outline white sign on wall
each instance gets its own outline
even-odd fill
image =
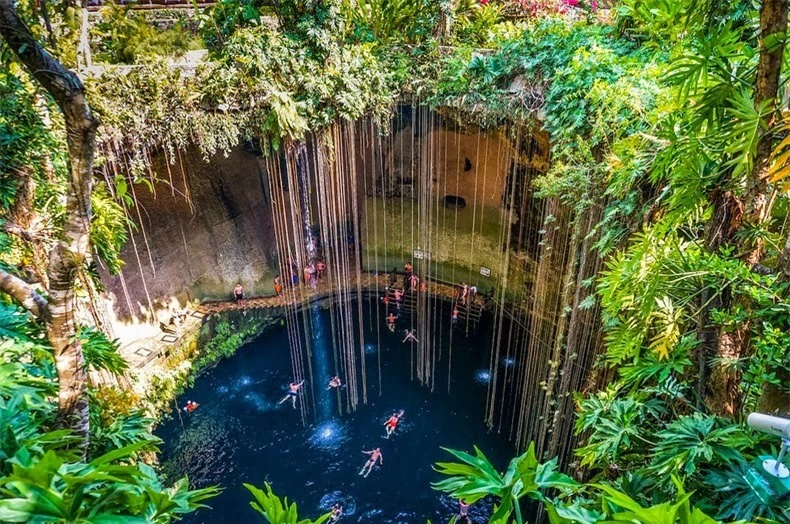
[[[481,265],[480,272],[480,273],[482,276],[489,277],[491,276],[491,269],[486,267],[482,267]]]

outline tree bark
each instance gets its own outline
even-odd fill
[[[46,299],[40,295],[26,282],[0,268],[0,289],[20,303],[26,309],[38,318],[46,322],[50,318],[49,309],[49,305]]]
[[[790,232],[789,234],[782,252],[779,257],[776,269],[777,274],[779,275],[779,279],[785,282],[790,282]]]
[[[69,156],[65,219],[56,246],[51,252],[48,265],[49,289],[48,316],[45,320],[47,336],[54,352],[59,384],[59,423],[81,437],[83,449],[87,449],[89,434],[89,421],[86,366],[74,322],[74,285],[78,270],[89,254],[90,200],[92,185],[95,142],[98,121],[93,115],[86,99],[84,86],[76,75],[67,69],[42,47],[16,12],[13,0],[0,0],[0,32],[10,48],[31,74],[51,95],[64,115]],[[4,279],[0,284],[13,283],[10,279]]]
[[[721,235],[709,236],[713,250],[732,241],[733,232],[744,227],[759,228],[770,217],[770,196],[767,178],[774,138],[773,134],[776,123],[778,90],[784,49],[784,38],[777,38],[771,43],[769,37],[785,33],[788,25],[788,0],[763,0],[760,10],[760,49],[755,83],[754,102],[758,111],[763,111],[768,103],[769,115],[760,131],[753,167],[747,179],[743,197],[738,204],[743,213],[721,217],[719,211],[733,208],[732,199],[724,199],[723,207],[716,204],[713,220],[713,230],[723,230]],[[703,312],[702,319],[704,331],[701,344],[702,358],[700,372],[700,392],[704,394],[708,406],[715,414],[731,416],[737,414],[740,404],[739,374],[734,367],[718,365],[709,369],[710,344],[715,340],[715,355],[724,361],[743,358],[746,354],[748,346],[747,326],[740,326],[732,333],[727,332],[711,333],[710,311],[715,308],[726,308],[730,306],[727,290],[723,290],[720,300],[714,300]],[[763,243],[759,236],[749,235],[738,245],[738,251],[750,267],[757,266],[763,255]],[[707,380],[707,369],[711,379]]]
[[[744,198],[744,225],[756,228],[766,221],[770,213],[770,197],[768,189],[768,172],[773,144],[777,113],[777,98],[782,65],[782,60],[785,47],[783,36],[774,42],[767,41],[769,37],[782,35],[788,30],[788,0],[763,0],[760,10],[760,51],[755,86],[754,104],[759,109],[768,102],[770,113],[759,135],[753,169],[747,181],[747,186]],[[748,265],[752,266],[760,262],[763,252],[763,242],[756,236],[753,240],[748,240],[739,252],[745,253],[744,258]]]

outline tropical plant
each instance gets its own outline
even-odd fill
[[[183,514],[191,512],[203,506],[202,502],[218,493],[215,488],[188,491],[186,479],[179,481],[171,488],[164,488],[159,482],[152,467],[139,463],[135,465],[123,464],[148,443],[140,442],[100,456],[87,463],[67,461],[62,454],[49,451],[39,457],[25,448],[19,449],[11,460],[11,474],[0,479],[0,491],[4,495],[0,501],[0,519],[4,522],[51,522],[55,523],[88,522],[143,522],[166,523]]]
[[[448,493],[451,497],[463,500],[471,504],[487,496],[493,496],[499,501],[490,522],[509,522],[512,515],[519,524],[524,522],[521,510],[521,500],[525,497],[540,501],[550,500],[545,491],[556,489],[565,495],[579,487],[578,483],[570,477],[557,471],[557,458],[541,464],[536,458],[534,443],[530,443],[529,447],[525,453],[512,459],[504,475],[498,472],[485,456],[479,448],[475,447],[475,455],[455,450],[443,448],[461,462],[441,462],[436,464],[435,469],[440,473],[449,477],[432,485],[434,489]]]
[[[355,36],[363,41],[375,41],[380,43],[398,41],[412,42],[416,39],[429,35],[435,21],[435,17],[438,12],[438,3],[433,0],[343,0],[343,10],[348,20],[353,25]]]
[[[258,488],[249,484],[244,484],[245,488],[250,491],[254,500],[249,504],[253,509],[260,514],[271,524],[321,524],[328,521],[331,517],[331,513],[324,514],[316,520],[306,519],[300,519],[298,515],[298,511],[296,503],[289,504],[287,498],[280,499],[272,490],[269,484],[265,483],[263,489]]]
[[[787,496],[781,497],[776,497],[766,500],[766,494],[756,491],[754,484],[755,475],[754,466],[742,458],[731,462],[727,467],[714,469],[706,475],[705,482],[710,486],[710,494],[707,501],[708,505],[716,511],[716,517],[720,519],[747,521],[763,518],[781,522],[790,520],[790,504]]]
[[[131,4],[120,5],[109,1],[100,9],[101,19],[91,28],[91,37],[96,43],[97,50],[96,59],[114,64],[123,63],[133,64],[153,56],[183,55],[187,51],[195,47],[195,39],[189,32],[182,20],[178,20],[174,27],[166,29],[158,28],[146,20],[145,16],[131,9]]]

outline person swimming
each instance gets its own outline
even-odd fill
[[[398,412],[393,412],[391,416],[384,424],[387,435],[384,437],[388,439],[395,430],[400,419],[404,413],[403,409]]]
[[[370,457],[365,464],[359,473],[366,478],[372,470],[378,460],[383,466],[383,457],[381,453],[380,448],[375,448],[374,450],[368,451],[362,451],[365,455],[370,455]]]
[[[413,329],[409,330],[405,330],[406,334],[406,336],[402,342],[403,343],[407,342],[407,341],[411,340],[417,343],[419,343],[419,341],[416,337],[414,333],[415,333],[416,329]]]
[[[469,518],[468,512],[470,504],[466,503],[463,499],[459,499],[459,512],[457,516],[457,522],[466,521],[464,522],[471,523],[470,516]]]
[[[394,313],[390,312],[388,316],[386,317],[387,325],[388,329],[392,332],[396,331],[395,330],[395,322],[397,318],[394,314]]]
[[[332,508],[330,517],[329,522],[335,522],[339,520],[343,513],[343,507],[339,504],[341,503],[335,503]]]
[[[289,388],[288,393],[278,402],[278,406],[283,403],[290,398],[291,399],[293,408],[296,409],[296,402],[300,389],[304,382],[303,380],[298,383],[293,383],[289,384]]]
[[[194,411],[199,405],[198,403],[190,400],[188,400],[185,407],[183,408],[185,412],[190,413]]]
[[[335,388],[339,388],[342,386],[342,382],[339,376],[335,375],[329,382],[327,387],[326,390],[332,389]]]

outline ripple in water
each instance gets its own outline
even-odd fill
[[[350,516],[356,513],[357,507],[355,500],[351,497],[343,495],[343,493],[339,491],[334,491],[324,495],[320,501],[319,506],[322,511],[330,511],[335,504],[340,504],[343,509],[342,516]]]
[[[331,420],[318,425],[309,439],[312,446],[323,450],[337,450],[348,438],[343,426],[337,420]]]
[[[486,369],[481,369],[475,372],[475,380],[478,384],[485,385],[489,384],[491,378],[491,374],[490,370]]]

